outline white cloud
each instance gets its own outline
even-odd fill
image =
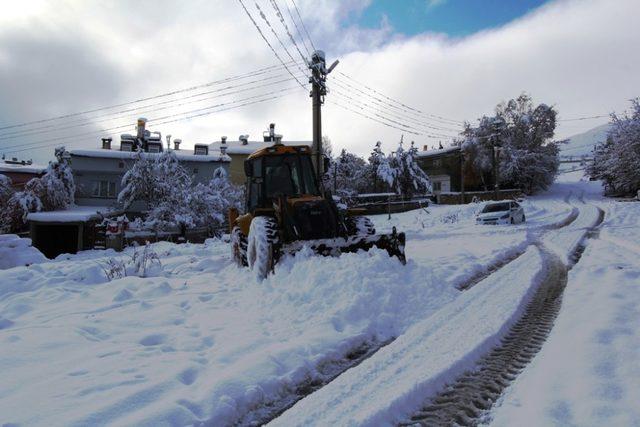
[[[628,99],[638,95],[640,58],[636,53],[640,35],[635,19],[640,11],[640,4],[633,0],[556,1],[509,25],[460,39],[428,34],[399,38],[385,21],[376,30],[340,25],[349,14],[360,13],[370,2],[362,0],[341,1],[298,1],[317,48],[326,50],[328,62],[339,56],[339,70],[419,109],[444,116],[472,120],[491,111],[497,103],[527,90],[537,101],[556,105],[562,117],[598,114],[626,108]],[[186,2],[149,0],[140,2],[97,3],[89,2],[42,3],[23,12],[0,16],[0,116],[3,123],[35,119],[151,95],[250,71],[277,62],[235,0]],[[246,132],[255,137],[273,120],[287,139],[309,139],[311,135],[311,108],[307,93],[301,92],[276,101],[160,127],[161,131],[183,139],[188,144],[210,141],[226,134],[231,138]],[[378,138],[388,147],[398,141],[400,133],[335,107],[328,102],[323,119],[324,132],[332,138],[334,147],[367,154]],[[559,137],[578,132],[600,122],[572,122],[561,126]],[[260,3],[285,42],[285,35],[266,1]],[[85,146],[96,146],[97,136],[79,141]],[[418,145],[437,143],[417,136]],[[256,17],[253,1],[244,1]],[[56,61],[66,61],[64,68]],[[0,148],[10,143],[0,141]]]

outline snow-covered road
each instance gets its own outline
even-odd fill
[[[283,261],[266,281],[258,282],[246,269],[239,269],[230,261],[228,245],[216,239],[201,245],[152,244],[163,265],[146,278],[131,276],[107,282],[101,266],[110,258],[124,255],[101,251],[87,252],[50,262],[0,271],[0,372],[11,372],[0,384],[0,422],[33,425],[183,425],[203,423],[221,425],[266,420],[331,378],[363,349],[373,351],[389,341],[394,342],[301,401],[274,422],[280,424],[326,424],[326,420],[340,420],[340,424],[395,420],[407,415],[429,395],[494,345],[521,313],[536,286],[543,263],[538,249],[530,244],[545,232],[557,249],[572,246],[572,236],[556,229],[582,213],[572,224],[577,232],[589,226],[587,207],[579,201],[584,185],[559,184],[550,193],[524,201],[528,223],[511,227],[476,227],[473,217],[479,206],[437,206],[393,216],[390,222],[384,215],[373,218],[379,232],[396,226],[408,234],[406,267],[379,250],[324,259],[304,252]],[[384,385],[375,390],[357,382],[358,378]],[[335,391],[343,383],[355,392],[346,395]],[[470,282],[476,284],[464,293],[457,290]],[[424,368],[415,376],[408,366]],[[504,268],[496,267],[522,253]],[[362,375],[368,365],[379,368]]]

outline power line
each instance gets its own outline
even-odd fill
[[[422,129],[417,128],[404,122],[400,122],[392,118],[387,115],[381,115],[374,111],[380,111],[380,110],[370,106],[367,104],[339,92],[334,93],[340,97],[345,98],[353,103],[359,104],[354,106],[363,110],[368,109],[369,112],[375,116],[401,127],[407,130],[411,130],[419,133],[423,135],[430,135],[436,137],[451,138],[455,137],[452,135],[438,134],[426,131]]]
[[[306,51],[309,57],[311,57],[311,52],[307,45],[306,41],[304,37],[301,32],[288,4],[287,0],[284,0],[290,19],[293,23],[296,29],[297,34],[301,40]]]
[[[283,97],[285,93],[291,92],[295,89],[297,90],[299,86],[294,86],[283,90],[270,92],[234,101],[214,105],[203,108],[187,111],[175,114],[158,117],[148,120],[148,124],[159,125],[190,119],[245,106]],[[98,135],[129,128],[135,124],[130,122],[123,125],[77,134],[45,139],[27,144],[16,145],[2,148],[8,152],[18,152],[31,149],[42,148],[58,144],[57,142],[53,144],[46,144],[46,143],[85,136],[92,135]],[[227,107],[214,111],[208,111],[221,107]],[[266,96],[271,96],[264,99],[257,99]],[[21,148],[16,150],[10,150],[17,147]]]
[[[280,38],[278,34],[275,30],[266,16],[266,15],[262,10],[257,1],[254,2],[254,3],[261,17],[266,24],[269,28],[276,39],[282,48],[293,62],[304,75],[305,71],[301,68],[287,48],[284,43]],[[303,61],[305,61],[304,55],[302,57]]]
[[[55,131],[87,126],[98,123],[119,118],[124,115],[129,115],[132,111],[137,115],[149,112],[154,112],[174,108],[193,103],[201,102],[217,98],[254,90],[259,88],[271,86],[291,81],[290,77],[241,89],[235,90],[217,95],[183,102],[177,101],[195,98],[209,94],[222,92],[256,83],[265,82],[282,76],[282,74],[271,77],[255,80],[238,85],[229,86],[210,91],[198,93],[183,97],[163,101],[152,104],[113,112],[102,115],[68,123],[56,123],[21,131],[15,131],[8,133],[0,134],[0,141],[35,135]],[[165,106],[157,107],[164,104]]]
[[[92,113],[120,107],[173,95],[228,82],[263,74],[268,73],[283,66],[286,68],[286,66],[283,62],[282,65],[274,65],[243,74],[222,79],[169,92],[112,105],[57,116],[43,119],[35,120],[16,124],[1,126],[0,130],[27,126],[34,124],[38,124]]]
[[[372,99],[371,103],[382,108],[371,107],[385,114],[393,116],[420,126],[439,131],[454,132],[458,134],[462,131],[462,127],[457,129],[445,127],[431,125],[423,118],[417,119],[413,117],[406,115],[406,113],[399,113],[395,110],[391,110],[385,103],[379,102],[376,98],[366,94],[363,94],[371,99]],[[353,91],[336,80],[332,82],[342,89],[350,93],[355,95]],[[354,101],[363,102],[363,101],[354,99]]]
[[[269,47],[276,57],[279,60],[289,73],[298,83],[302,88],[306,90],[305,85],[300,82],[291,71],[286,64],[278,54],[271,44],[265,36],[255,20],[246,7],[243,0],[238,0],[247,15],[265,42]]]
[[[607,114],[608,115],[599,115],[591,116],[579,117],[564,119],[558,119],[557,121],[563,122],[578,121],[589,120],[593,119],[606,118],[610,118],[611,116]]]
[[[317,50],[309,33],[307,30],[295,0],[291,0],[295,8],[296,12],[304,31],[306,34],[312,47],[314,52]]]
[[[303,60],[308,67],[309,64],[307,59],[301,51],[294,37],[291,33],[278,4],[277,4],[276,0],[270,0],[270,2],[276,13],[276,14],[284,28],[289,37],[289,38],[297,50]]]
[[[338,71],[339,74],[359,85],[376,94],[400,106],[413,112],[433,118],[435,120],[439,120],[445,122],[450,122],[447,124],[455,124],[457,125],[462,124],[462,121],[448,118],[424,112],[418,109],[412,107],[402,102],[388,96],[362,83],[350,76],[344,73],[345,72]]]

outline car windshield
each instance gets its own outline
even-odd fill
[[[489,204],[485,206],[482,212],[483,213],[489,213],[496,212],[509,211],[510,207],[509,208],[509,203],[496,203],[494,204]]]
[[[288,155],[281,156],[267,157],[264,160],[265,173],[264,171],[266,194],[266,198],[272,198],[281,195],[293,196],[305,194],[318,194],[316,184],[314,179],[312,165],[308,156]]]

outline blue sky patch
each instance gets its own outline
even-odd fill
[[[469,35],[479,31],[503,25],[529,12],[547,2],[547,0],[373,0],[371,4],[360,13],[349,16],[345,25],[354,24],[368,28],[378,28],[385,16],[395,33],[410,36],[421,33],[430,32],[444,33],[453,37],[459,37]]]

